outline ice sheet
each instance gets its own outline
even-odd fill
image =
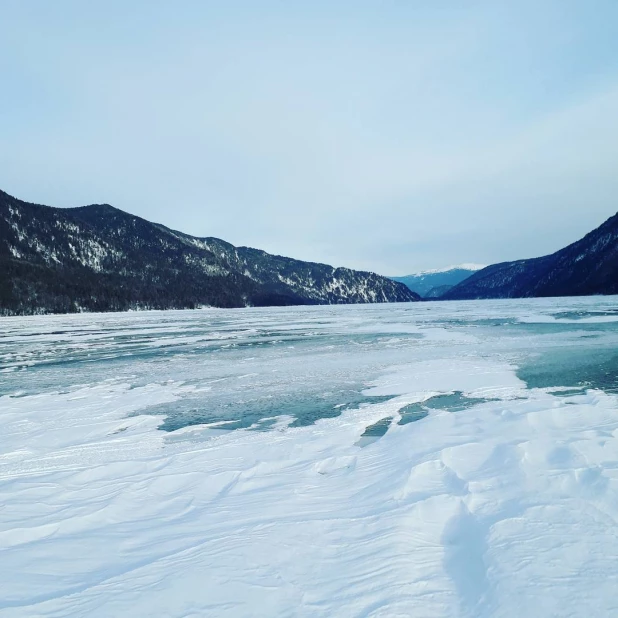
[[[616,349],[616,324],[529,324],[519,318],[615,308],[618,298],[356,307],[28,318],[3,320],[0,356],[16,370],[2,376],[0,448],[0,615],[5,616],[568,616],[612,616],[617,612],[618,397],[594,387],[572,395],[558,388],[527,388],[520,369],[549,353],[571,359],[561,388],[575,387],[577,356]],[[170,433],[157,429],[163,418],[150,414],[162,406],[229,401],[233,419],[243,404],[230,397],[230,391],[288,403],[298,396],[318,398],[348,382],[379,399],[336,408],[338,415],[296,428],[288,405],[244,429],[227,430],[225,421],[186,427]],[[400,410],[412,403],[456,391],[479,402],[457,412],[430,406],[428,417],[402,426],[396,423]],[[361,449],[357,443],[367,428],[390,416],[394,419],[385,434]],[[227,338],[243,344],[227,352],[220,347],[224,328]]]

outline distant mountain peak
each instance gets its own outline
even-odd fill
[[[460,283],[464,280],[483,267],[482,265],[467,263],[439,269],[429,270],[419,272],[401,277],[392,277],[393,280],[403,283],[412,291],[424,298],[436,298],[447,292],[452,287]]]
[[[486,267],[486,265],[477,264],[473,263],[465,263],[457,265],[453,265],[441,268],[425,270],[415,273],[411,273],[414,275],[424,275],[431,274],[444,273],[459,270],[474,272],[482,269]]]

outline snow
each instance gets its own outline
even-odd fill
[[[22,255],[18,249],[13,246],[9,244],[8,247],[10,252],[13,257],[17,258],[21,258],[23,256]]]
[[[518,376],[518,367],[546,349],[572,355],[616,349],[616,323],[591,321],[585,316],[616,308],[618,298],[566,299],[345,307],[325,307],[4,318],[0,338],[0,368],[14,368],[0,381],[0,488],[1,616],[462,616],[614,616],[618,610],[616,556],[618,552],[618,396],[595,387],[568,395],[571,383],[532,389]],[[163,419],[152,414],[157,405],[179,406],[189,400],[212,403],[235,388],[249,396],[294,398],[301,386],[317,396],[361,375],[364,395],[381,397],[304,427],[294,427],[290,406],[283,406],[268,431],[226,430],[226,421],[186,427],[170,433],[156,429]],[[399,411],[406,405],[457,390],[474,401],[466,410],[433,409],[424,420],[398,426]],[[395,419],[384,436],[362,448],[356,445],[365,428],[388,416]],[[581,321],[556,318],[564,311],[581,311]]]
[[[488,265],[484,265],[473,263],[463,263],[458,265],[453,265],[441,268],[426,270],[416,273],[412,275],[419,276],[431,274],[446,273],[455,270],[462,270],[477,271],[483,269]]]

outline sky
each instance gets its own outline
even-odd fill
[[[79,0],[0,0],[0,188],[23,200],[61,207],[105,203],[196,236],[214,236],[281,255],[397,275],[466,262],[484,264],[548,254],[583,236],[618,210],[618,4],[616,0],[403,1],[146,0],[91,2]]]

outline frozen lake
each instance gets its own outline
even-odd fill
[[[497,616],[609,616],[617,613],[618,497],[618,297],[105,314],[0,319],[0,567],[2,616]]]

